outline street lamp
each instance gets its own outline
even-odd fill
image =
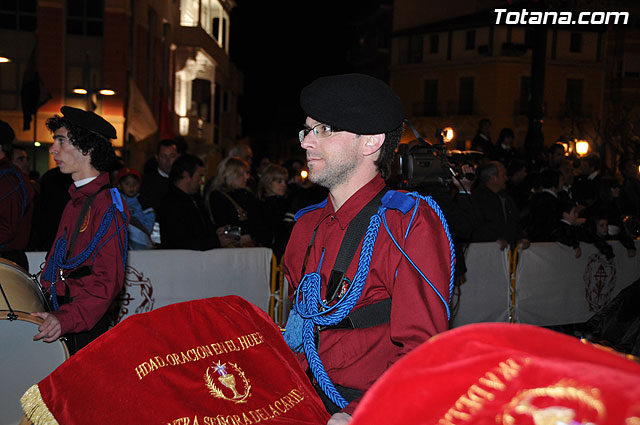
[[[449,143],[454,137],[454,131],[452,127],[448,126],[449,127],[439,128],[436,131],[435,137],[439,144]]]
[[[86,110],[94,111],[97,106],[98,94],[102,96],[112,96],[116,94],[115,90],[107,88],[103,88],[95,90],[91,90],[84,87],[76,87],[71,90],[74,94],[86,96]]]
[[[582,156],[586,155],[589,150],[589,143],[585,140],[576,140],[575,143],[575,149],[576,153],[580,156]]]
[[[442,130],[443,140],[445,143],[449,143],[454,137],[454,131],[452,127],[446,127]]]

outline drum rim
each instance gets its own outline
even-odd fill
[[[0,258],[0,263],[11,267],[24,274],[30,278],[34,277],[26,270],[22,267],[16,263],[10,260],[4,258]]]
[[[0,269],[5,266],[19,273],[30,282],[33,289],[41,305],[44,312],[48,312],[52,310],[52,308],[45,294],[44,289],[38,280],[36,275],[31,274],[16,263],[12,261],[8,260],[4,258],[0,258]],[[14,310],[16,313],[22,310]],[[6,310],[0,309],[0,312]],[[0,285],[2,282],[0,279]]]
[[[42,324],[45,321],[41,318],[36,316],[32,316],[28,313],[20,311],[14,311],[17,318],[13,320],[19,320],[32,323],[38,325]],[[60,338],[57,340],[50,343],[58,342],[62,344],[63,349],[65,356],[65,361],[69,359],[70,355],[66,342]],[[9,310],[0,310],[0,320],[9,320],[4,313],[9,313]]]

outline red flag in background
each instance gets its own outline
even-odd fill
[[[37,44],[33,49],[24,71],[21,92],[21,99],[23,114],[23,130],[29,130],[32,117],[42,105],[52,98],[51,94],[45,87],[38,73],[37,60]]]

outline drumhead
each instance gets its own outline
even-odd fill
[[[0,283],[5,296],[0,293],[0,310],[9,310],[9,305],[14,311],[28,313],[36,311],[46,311],[45,306],[47,305],[43,294],[39,286],[29,274],[16,264],[10,261],[4,259],[0,259]],[[4,296],[7,297],[9,304],[8,306]],[[3,313],[2,316],[7,316]]]
[[[33,336],[38,333],[38,326],[43,320],[20,313],[18,320],[9,321],[4,314],[0,321],[0,371],[2,371],[2,378],[0,388],[0,425],[18,425],[23,415],[20,402],[21,397],[29,387],[45,378],[70,356],[65,343],[61,341],[46,343],[42,341],[33,341]]]

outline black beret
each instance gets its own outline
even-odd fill
[[[77,108],[66,106],[62,106],[61,111],[65,118],[73,124],[88,130],[99,134],[109,139],[116,139],[116,130],[110,123],[100,116],[91,111],[85,111]]]
[[[404,111],[402,102],[392,89],[385,82],[367,75],[355,73],[322,77],[317,79],[303,89],[300,96],[300,103],[302,108],[308,116],[316,120],[356,134],[380,134],[396,129],[402,125],[404,118]]]

